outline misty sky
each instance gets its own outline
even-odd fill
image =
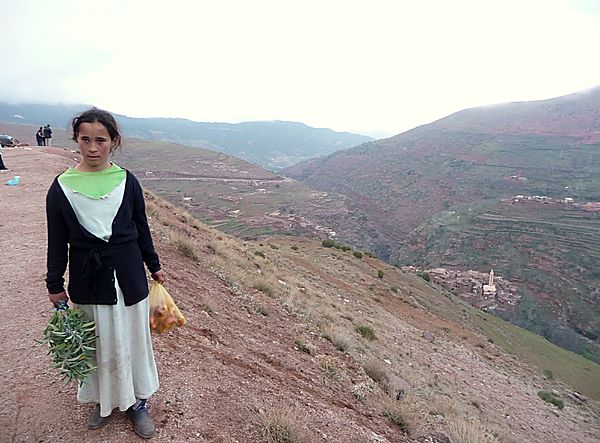
[[[199,121],[235,122],[253,120],[292,120],[318,127],[357,132],[384,131],[392,135],[468,107],[504,102],[551,98],[600,84],[600,1],[592,0],[437,0],[355,0],[162,0],[73,1],[67,0],[0,0],[2,23],[0,31],[0,101],[84,103],[93,104],[121,114],[138,117],[162,116],[187,118]]]

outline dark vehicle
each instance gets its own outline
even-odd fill
[[[18,140],[17,140],[12,137],[8,135],[2,134],[0,134],[0,143],[3,147],[7,146],[8,147],[13,147],[17,145],[18,144]]]

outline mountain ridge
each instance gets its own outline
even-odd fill
[[[337,132],[327,128],[313,128],[303,123],[277,120],[234,123],[200,122],[176,117],[138,118],[115,114],[116,119],[122,127],[124,135],[151,140],[176,142],[190,146],[207,148],[227,153],[270,169],[277,170],[308,158],[326,155],[336,150],[351,147],[373,138],[347,132]],[[76,114],[90,107],[86,105],[61,105],[15,104],[0,102],[0,120],[8,123],[29,124],[41,126],[47,124],[63,129]]]

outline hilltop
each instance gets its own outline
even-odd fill
[[[443,434],[460,443],[471,437],[490,442],[598,441],[599,436],[600,367],[467,305],[420,278],[353,250],[322,247],[320,242],[302,238],[270,236],[254,241],[241,241],[198,222],[188,212],[148,193],[147,210],[158,252],[170,278],[167,287],[190,322],[186,327],[153,338],[162,388],[151,401],[151,411],[158,424],[157,441],[266,442],[265,431],[282,422],[303,442],[414,442],[443,441]],[[89,408],[76,403],[74,386],[63,387],[51,370],[44,350],[34,343],[51,312],[43,285],[45,235],[43,200],[52,177],[74,163],[74,152],[58,148],[5,149],[6,164],[22,177],[20,186],[0,188],[1,213],[20,216],[2,218],[0,247],[11,254],[1,254],[0,266],[8,277],[0,304],[11,320],[0,325],[3,384],[0,424],[9,441],[45,440],[80,441],[95,438],[107,442],[130,441],[132,435],[124,416],[113,417],[108,426],[91,434],[84,425]],[[542,392],[564,402],[562,410],[542,400],[537,393]]]

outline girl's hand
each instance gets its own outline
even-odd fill
[[[156,272],[152,274],[151,273],[151,277],[157,282],[161,284],[163,284],[166,280],[166,275],[164,271],[160,270]]]
[[[55,294],[48,294],[50,301],[54,306],[54,307],[58,307],[58,302],[62,300],[69,301],[69,298],[64,290],[62,292]]]

